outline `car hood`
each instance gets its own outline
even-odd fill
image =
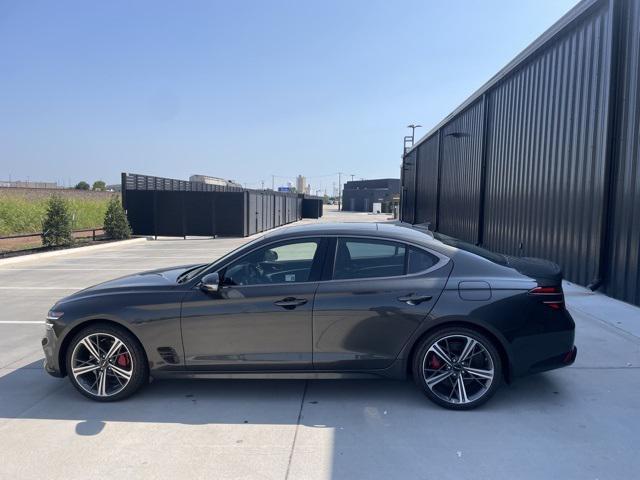
[[[79,291],[61,300],[61,302],[71,300],[90,295],[104,293],[116,293],[119,291],[128,291],[132,289],[164,288],[176,285],[178,276],[188,270],[202,264],[191,264],[167,268],[148,271],[122,277],[95,285]]]

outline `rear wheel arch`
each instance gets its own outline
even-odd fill
[[[431,327],[423,332],[414,340],[409,353],[406,358],[406,371],[409,376],[412,374],[412,368],[414,357],[418,352],[423,341],[435,332],[446,328],[457,327],[466,328],[477,332],[487,337],[493,344],[498,351],[501,360],[504,380],[509,384],[512,378],[511,373],[512,369],[509,356],[505,346],[501,340],[493,333],[488,329],[482,326],[472,322],[463,320],[452,320],[440,323]]]
[[[63,377],[68,374],[66,366],[66,357],[67,351],[71,342],[78,332],[88,327],[94,326],[99,324],[122,329],[132,336],[139,345],[145,357],[145,361],[148,366],[148,356],[143,344],[135,333],[128,327],[116,321],[96,318],[82,322],[72,328],[65,336],[58,352],[58,364]]]

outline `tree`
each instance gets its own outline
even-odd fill
[[[106,190],[106,185],[104,181],[100,180],[96,180],[93,184],[93,190],[98,191],[102,191]]]
[[[119,240],[130,238],[131,234],[131,229],[124,210],[118,197],[114,195],[110,200],[104,218],[104,229],[108,237]]]
[[[88,190],[90,189],[90,185],[86,182],[84,181],[80,181],[80,182],[76,184],[75,189],[82,190]]]
[[[58,195],[53,195],[48,199],[46,214],[42,228],[42,242],[44,246],[68,246],[73,244],[72,229],[72,221],[67,202],[63,198]]]

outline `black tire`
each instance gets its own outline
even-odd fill
[[[74,335],[65,353],[66,369],[72,385],[83,395],[92,400],[102,402],[111,402],[121,400],[128,397],[137,391],[148,382],[149,378],[148,364],[144,350],[137,339],[129,332],[123,328],[109,323],[96,323],[82,329]],[[72,364],[74,351],[80,342],[89,335],[102,335],[108,339],[112,337],[121,341],[126,348],[125,361],[128,353],[131,364],[128,371],[132,375],[124,387],[112,395],[102,396],[92,393],[84,386],[80,384],[73,372]],[[83,376],[80,381],[85,381]]]
[[[502,382],[502,364],[500,355],[493,341],[477,331],[462,327],[445,327],[434,332],[421,342],[412,360],[412,371],[415,382],[430,400],[443,407],[454,410],[467,410],[475,408],[481,405],[491,398]],[[465,337],[475,340],[482,348],[475,344],[473,359],[467,359],[467,367],[479,373],[492,367],[493,377],[490,382],[487,378],[481,378],[465,369],[464,362],[454,362],[450,364],[445,361],[430,348],[440,341],[449,346],[454,355],[449,355],[450,359],[457,359],[456,354],[464,352],[464,346],[461,352],[459,346],[467,345],[463,342]],[[462,379],[464,393],[459,397],[467,400],[467,388],[476,393],[469,396],[467,402],[461,402],[458,398],[458,378]],[[438,380],[430,389],[427,383],[427,379],[431,382]],[[450,387],[452,392],[448,399],[446,393]],[[435,377],[442,376],[442,381]]]

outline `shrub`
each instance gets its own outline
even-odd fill
[[[46,212],[42,227],[42,242],[44,246],[68,246],[73,244],[72,229],[72,221],[67,202],[58,195],[52,195],[47,202]]]
[[[117,196],[113,196],[108,204],[104,219],[104,228],[107,235],[112,238],[120,240],[130,238],[131,234],[131,229],[124,210]]]

